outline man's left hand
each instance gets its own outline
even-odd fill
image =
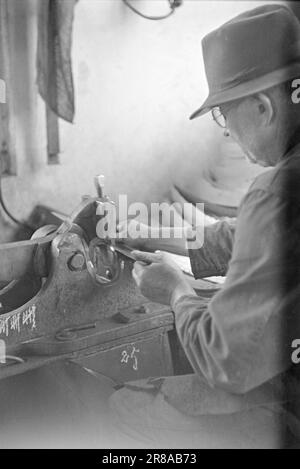
[[[196,295],[193,289],[188,282],[181,270],[177,265],[170,257],[167,253],[158,251],[152,253],[137,251],[133,251],[132,254],[136,260],[132,274],[134,279],[142,294],[150,300],[159,303],[173,306],[180,297],[184,295]]]

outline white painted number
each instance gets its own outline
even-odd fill
[[[130,359],[132,363],[132,367],[136,372],[138,369],[138,358],[136,354],[140,352],[141,351],[134,346],[131,346],[131,350],[128,352],[127,350],[123,350],[121,354],[121,363],[125,363],[127,364]]]

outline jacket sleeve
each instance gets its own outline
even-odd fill
[[[241,205],[236,227],[234,247],[226,280],[222,288],[213,298],[207,306],[203,298],[191,295],[181,297],[174,305],[175,318],[178,335],[188,358],[196,373],[203,374],[212,386],[219,386],[236,393],[244,393],[259,385],[288,368],[291,363],[289,347],[282,343],[282,336],[285,306],[285,298],[282,290],[281,261],[280,251],[281,247],[280,229],[281,217],[285,208],[283,202],[275,196],[261,190],[255,190],[247,195]]]
[[[211,276],[223,276],[227,273],[228,266],[232,253],[234,238],[236,219],[227,219],[215,223],[204,228],[204,241],[203,246],[199,249],[189,249],[189,253],[192,271],[196,279]]]

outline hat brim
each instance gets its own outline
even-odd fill
[[[190,117],[190,120],[203,115],[211,110],[212,108],[231,101],[242,98],[267,89],[294,78],[300,77],[300,58],[298,62],[286,67],[275,71],[263,76],[247,82],[243,83],[222,91],[210,94],[201,107],[194,112]]]

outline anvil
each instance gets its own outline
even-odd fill
[[[103,363],[98,371],[105,369],[108,374],[129,379],[152,374],[148,367],[155,366],[158,373],[171,374],[172,367],[168,332],[174,329],[173,315],[169,308],[148,302],[138,291],[131,274],[133,259],[128,248],[117,246],[109,239],[102,239],[97,236],[96,227],[101,216],[98,209],[100,204],[111,203],[103,194],[99,185],[97,197],[84,197],[77,209],[58,226],[48,225],[39,229],[30,240],[0,245],[0,284],[7,284],[0,292],[0,352],[5,355],[0,356],[0,378],[23,372],[58,359],[80,360],[87,356],[101,356],[97,363]]]

